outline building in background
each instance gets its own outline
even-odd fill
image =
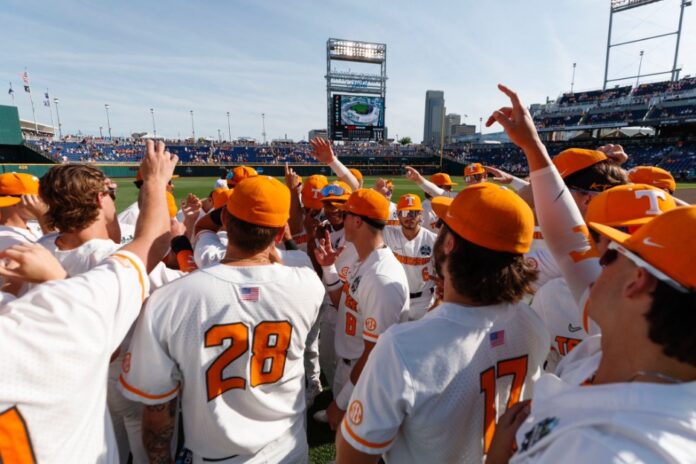
[[[310,141],[315,138],[318,137],[329,140],[328,139],[328,134],[326,129],[314,129],[309,131],[307,140]]]
[[[447,143],[451,142],[451,139],[453,135],[453,127],[461,124],[461,115],[452,113],[446,114],[445,119],[445,142]]]
[[[449,136],[451,140],[456,137],[472,135],[476,134],[476,125],[457,124],[449,128],[450,130]]]
[[[423,143],[430,146],[439,146],[441,142],[445,110],[444,91],[428,90],[426,93],[425,107],[424,130]]]

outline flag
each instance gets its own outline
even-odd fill
[[[489,339],[491,347],[495,347],[503,345],[505,342],[505,335],[504,330],[500,330],[500,331],[493,332],[489,334]]]
[[[241,290],[241,301],[250,301],[254,302],[258,301],[260,291],[259,287],[242,287]]]
[[[13,90],[11,82],[9,82],[9,88],[8,93],[9,95],[13,95],[14,94],[14,90]]]
[[[24,85],[24,89],[26,93],[31,93],[29,85]]]
[[[48,92],[45,92],[45,99],[43,103],[45,107],[50,107],[50,98]]]
[[[19,75],[26,87],[27,86],[29,85],[29,80],[28,73],[26,70],[23,72],[19,73]]]

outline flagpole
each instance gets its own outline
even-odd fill
[[[55,136],[55,129],[53,117],[52,112],[52,108],[50,100],[49,93],[48,89],[46,89],[45,98],[46,96],[45,103],[49,103],[48,104],[44,106],[48,106],[50,114],[51,124],[52,129],[53,127],[53,136]]]
[[[12,84],[10,80],[9,84],[10,90],[9,92],[11,96],[12,100],[13,107],[14,106],[16,106],[15,102],[14,91],[12,88]]]

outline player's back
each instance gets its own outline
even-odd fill
[[[317,317],[325,289],[313,270],[276,265],[235,267],[219,264],[197,271],[155,292],[150,299],[146,311],[151,311],[153,332],[176,365],[172,375],[183,377],[182,401],[186,446],[199,456],[214,458],[253,454],[269,443],[284,436],[290,429],[302,429],[305,408],[304,387],[304,355],[306,338]],[[133,366],[140,360],[133,359],[126,379],[130,382],[133,369],[140,370],[133,381],[142,384],[148,366]],[[130,351],[137,351],[138,346],[132,346]]]
[[[525,303],[507,304],[474,308],[445,303],[427,314],[422,320],[392,327],[385,335],[398,352],[411,384],[403,398],[408,398],[403,422],[392,447],[387,453],[387,462],[481,462],[484,447],[489,443],[498,417],[503,413],[511,396],[511,403],[530,397],[532,383],[539,375],[548,350],[548,337],[541,321]]]

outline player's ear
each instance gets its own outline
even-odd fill
[[[452,232],[448,231],[444,233],[446,233],[443,246],[445,254],[449,254],[453,251],[455,244],[455,240],[453,235]]]
[[[287,223],[286,226],[283,227],[279,229],[275,237],[274,242],[276,244],[280,244],[283,240],[285,233],[285,227],[287,227]]]

